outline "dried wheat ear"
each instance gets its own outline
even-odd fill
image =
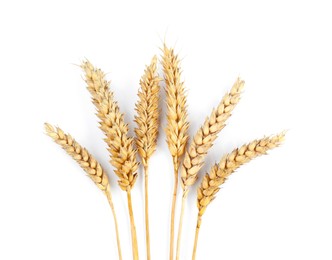
[[[136,149],[134,149],[134,139],[128,136],[128,126],[124,121],[124,115],[120,111],[118,104],[114,99],[114,95],[112,91],[110,91],[110,82],[105,79],[105,74],[100,69],[94,68],[92,64],[88,61],[85,61],[81,66],[85,73],[85,79],[87,86],[87,88],[91,95],[93,104],[94,104],[97,110],[97,115],[100,120],[100,128],[106,135],[105,141],[108,145],[111,159],[110,162],[114,166],[116,175],[120,178],[118,182],[121,188],[126,191],[132,189],[137,179],[137,175],[138,163],[136,159]]]
[[[226,120],[230,117],[233,110],[240,100],[240,95],[243,89],[244,85],[244,81],[238,78],[235,82],[230,91],[224,95],[218,106],[212,112],[210,116],[206,119],[204,123],[197,132],[193,138],[188,149],[185,153],[181,175],[181,183],[185,194],[187,193],[189,186],[193,185],[196,182],[198,173],[204,163],[204,161],[209,149],[212,147],[213,143],[222,129],[226,126]]]
[[[149,66],[147,66],[142,77],[140,81],[140,89],[138,93],[139,100],[136,104],[136,108],[135,109],[137,113],[135,117],[135,121],[137,125],[135,129],[136,138],[135,139],[138,152],[142,160],[144,166],[147,166],[149,160],[151,156],[156,150],[158,133],[159,129],[159,115],[160,111],[159,104],[159,92],[160,88],[159,84],[161,80],[157,73],[157,58],[158,57],[154,56]]]
[[[101,166],[93,156],[83,147],[74,140],[71,135],[65,134],[63,130],[58,127],[54,127],[46,122],[45,124],[45,129],[46,133],[70,155],[82,168],[87,174],[102,191],[105,191],[110,189],[109,181],[107,175]]]
[[[46,122],[45,124],[45,130],[47,135],[49,136],[67,152],[81,167],[87,174],[96,185],[99,189],[103,191],[107,198],[112,211],[115,226],[117,243],[118,251],[118,255],[120,260],[122,259],[121,247],[120,242],[119,232],[117,219],[115,210],[110,189],[110,184],[106,173],[103,169],[99,162],[83,147],[73,139],[71,135],[65,134],[63,130],[58,127],[54,127]]]
[[[285,131],[277,135],[256,140],[244,145],[239,148],[235,149],[229,154],[225,155],[220,161],[221,162],[215,164],[211,169],[204,177],[198,189],[197,196],[197,202],[198,212],[195,239],[192,258],[194,260],[196,257],[197,244],[198,240],[198,236],[202,220],[202,217],[205,212],[208,205],[214,200],[216,195],[220,189],[219,187],[225,182],[230,175],[236,171],[239,167],[257,157],[263,155],[267,153],[267,151],[279,146],[283,142],[285,135]]]

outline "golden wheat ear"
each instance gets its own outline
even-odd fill
[[[87,174],[96,185],[99,189],[103,191],[107,198],[112,211],[114,220],[116,233],[118,250],[119,258],[121,260],[122,258],[120,242],[118,226],[114,205],[112,199],[110,188],[110,184],[106,173],[103,169],[99,162],[88,152],[86,148],[82,147],[71,135],[65,133],[62,129],[58,127],[54,127],[46,122],[44,125],[46,134],[49,136],[59,145],[66,151],[68,155],[72,157],[81,167]]]
[[[285,136],[285,132],[269,137],[267,137],[257,140],[255,140],[236,149],[222,158],[219,163],[215,164],[211,169],[204,177],[198,189],[197,200],[198,213],[194,246],[192,259],[194,260],[196,255],[198,237],[198,233],[201,225],[202,217],[205,212],[207,207],[214,199],[216,195],[220,189],[219,187],[225,182],[230,175],[236,171],[239,167],[257,157],[266,154],[270,150],[279,146],[284,140]]]
[[[137,175],[138,163],[136,157],[137,150],[134,147],[134,139],[128,136],[128,126],[124,121],[124,116],[120,111],[120,109],[117,103],[114,99],[114,95],[109,88],[110,83],[105,79],[105,75],[101,70],[94,67],[89,61],[84,61],[81,66],[85,74],[85,81],[87,85],[87,88],[92,97],[92,101],[97,110],[97,115],[100,120],[100,127],[106,136],[105,141],[107,144],[111,159],[110,162],[114,168],[114,172],[119,178],[118,183],[121,189],[127,192],[128,209],[131,225],[133,258],[138,260],[138,250],[136,230],[132,206],[131,191],[137,179]]]
[[[176,260],[179,260],[181,240],[184,210],[189,189],[197,180],[199,171],[202,167],[208,151],[213,145],[213,143],[222,129],[226,126],[226,121],[231,115],[232,111],[239,102],[241,93],[244,87],[244,81],[238,78],[233,85],[229,92],[224,95],[217,108],[213,109],[210,116],[205,121],[194,136],[184,156],[184,159],[181,171],[181,183],[183,192],[181,204],[181,211],[178,231],[176,255]]]
[[[226,126],[226,120],[230,117],[233,110],[240,100],[240,95],[243,89],[244,85],[244,81],[238,78],[233,85],[230,91],[224,95],[217,108],[213,109],[211,115],[206,119],[204,123],[197,132],[193,138],[187,151],[186,151],[182,169],[181,173],[182,187],[185,193],[187,192],[188,188],[196,182],[198,173],[204,163],[204,161],[209,149],[213,146],[213,143],[222,129]]]
[[[139,154],[142,159],[144,167],[146,167],[149,159],[156,149],[159,125],[159,114],[160,110],[159,105],[159,96],[160,88],[159,84],[161,80],[157,73],[157,58],[158,57],[154,56],[151,61],[150,65],[145,68],[144,74],[140,81],[140,89],[138,93],[139,100],[136,104],[136,108],[137,114],[135,117],[135,121],[137,125],[135,129],[136,139],[135,139]]]
[[[140,81],[140,89],[138,93],[139,100],[136,104],[137,117],[135,115],[135,121],[138,125],[135,129],[136,139],[135,139],[139,154],[142,160],[144,168],[145,200],[145,215],[146,237],[147,260],[151,260],[149,226],[148,191],[148,176],[149,168],[148,170],[149,159],[156,149],[159,124],[159,94],[160,86],[159,88],[160,79],[157,73],[157,57],[154,56],[149,66],[147,66]]]
[[[128,136],[128,126],[124,121],[124,114],[121,113],[118,105],[114,98],[114,93],[109,89],[110,83],[105,79],[105,75],[101,70],[94,67],[89,61],[85,61],[81,66],[85,74],[85,81],[87,85],[87,88],[91,95],[93,104],[94,104],[97,110],[97,115],[100,120],[100,128],[106,136],[105,141],[109,148],[111,163],[115,168],[115,172],[119,178],[119,184],[121,188],[126,191],[132,189],[137,179],[137,175],[138,163],[136,159],[136,149],[134,149],[134,139]]]
[[[188,132],[189,124],[187,120],[187,110],[185,90],[183,81],[181,81],[181,71],[179,58],[174,52],[174,50],[164,45],[162,59],[161,63],[162,63],[164,74],[166,98],[167,112],[166,138],[169,149],[173,159],[174,175],[174,184],[172,204],[171,214],[170,235],[170,260],[173,260],[174,256],[174,223],[178,182],[178,170],[181,157],[183,155],[188,138]]]
[[[74,140],[71,135],[65,134],[63,130],[59,127],[55,127],[45,122],[45,130],[48,136],[49,136],[67,152],[67,154],[71,156],[81,167],[94,182],[102,191],[106,191],[109,187],[109,181],[107,176],[105,172],[101,166],[95,158],[83,147]]]

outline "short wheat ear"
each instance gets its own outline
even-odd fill
[[[220,189],[219,187],[226,181],[229,176],[233,173],[242,165],[246,163],[259,156],[266,154],[270,150],[279,146],[283,142],[285,135],[285,131],[277,135],[256,140],[242,146],[234,150],[229,154],[225,155],[220,161],[211,168],[210,172],[205,175],[202,181],[198,190],[197,199],[198,214],[197,219],[196,231],[193,250],[192,259],[195,260],[196,256],[197,247],[199,231],[201,226],[202,217],[205,212],[208,205],[214,200],[216,195]]]
[[[117,219],[113,202],[110,188],[110,184],[106,173],[103,169],[99,162],[83,147],[77,142],[69,134],[65,134],[63,130],[58,127],[54,127],[46,122],[45,124],[45,130],[47,135],[49,136],[67,152],[81,167],[87,174],[91,179],[97,186],[105,194],[107,198],[112,211],[115,225],[116,234],[118,250],[119,259],[122,260],[122,257],[120,241]]]
[[[81,66],[85,74],[85,79],[88,91],[89,91],[92,97],[92,101],[97,110],[97,115],[100,120],[100,128],[106,135],[105,141],[109,147],[110,157],[110,162],[113,166],[115,170],[114,171],[119,178],[118,183],[121,189],[127,192],[128,208],[131,226],[133,256],[134,260],[138,260],[138,250],[136,230],[132,205],[131,195],[131,191],[137,179],[137,175],[138,163],[136,159],[136,149],[134,149],[134,139],[128,136],[128,126],[124,121],[124,116],[120,111],[118,104],[114,99],[114,95],[109,88],[110,82],[106,81],[105,75],[101,70],[94,67],[89,61],[84,61]]]
[[[167,117],[166,136],[169,149],[173,159],[174,175],[174,184],[172,204],[171,214],[170,235],[170,255],[169,259],[173,260],[174,256],[174,223],[176,203],[178,184],[178,170],[181,158],[184,152],[188,137],[188,132],[189,124],[187,120],[187,111],[186,98],[184,84],[181,80],[181,75],[180,62],[178,56],[175,54],[173,49],[164,45],[163,50],[162,63],[164,74],[167,110]]]
[[[146,236],[147,258],[149,260],[151,259],[150,250],[149,214],[148,199],[148,185],[149,159],[156,149],[159,124],[159,92],[160,88],[159,85],[160,79],[157,74],[157,57],[154,56],[149,66],[147,66],[140,81],[140,89],[138,93],[139,100],[136,105],[137,116],[135,116],[135,121],[138,125],[135,129],[136,139],[135,139],[139,154],[142,160],[144,168],[145,196],[145,214]]]

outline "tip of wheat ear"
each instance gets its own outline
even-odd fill
[[[173,48],[168,48],[165,44],[163,49],[162,64],[164,73],[166,97],[167,111],[167,120],[166,133],[167,143],[170,151],[173,158],[179,158],[184,152],[185,147],[188,139],[188,133],[189,124],[187,120],[186,96],[185,93],[184,84],[181,80],[181,75],[180,62],[178,56],[175,54]]]
[[[136,140],[136,145],[139,153],[142,159],[144,166],[146,166],[149,159],[153,153],[156,149],[158,132],[159,122],[159,94],[160,86],[159,88],[160,79],[157,73],[157,58],[158,57],[154,56],[151,61],[150,65],[146,67],[143,75],[140,81],[140,89],[138,93],[139,100],[136,105],[137,116],[135,116],[135,122],[137,123],[137,127],[135,128]]]
[[[284,140],[285,136],[285,132],[281,132],[281,133],[270,137],[266,137],[261,139],[255,140],[236,149],[222,158],[219,163],[215,164],[211,169],[210,172],[205,175],[198,189],[197,200],[197,206],[199,210],[199,214],[201,217],[204,213],[207,207],[214,199],[216,195],[220,188],[218,187],[225,182],[230,175],[242,165],[261,155],[267,154],[267,151],[279,146]]]
[[[220,132],[225,126],[226,120],[230,117],[232,112],[234,108],[239,102],[241,93],[244,87],[244,81],[239,78],[238,77],[229,92],[224,95],[217,108],[213,109],[211,115],[206,119],[204,123],[197,132],[193,138],[190,145],[188,149],[185,153],[181,174],[181,182],[183,190],[187,190],[188,187],[192,185],[196,182],[198,173],[204,164],[204,160],[207,154],[208,150],[212,147],[213,143],[217,136]]]
[[[107,175],[101,166],[95,158],[83,147],[73,139],[71,135],[65,134],[63,130],[58,127],[54,127],[46,122],[44,125],[46,133],[49,136],[67,152],[81,167],[98,187],[100,190],[105,191],[109,189],[109,181]]]

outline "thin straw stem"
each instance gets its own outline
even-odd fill
[[[202,220],[200,215],[198,215],[197,218],[197,222],[195,236],[193,251],[192,256],[192,260],[195,260],[196,259],[196,255],[198,240],[199,233],[201,224],[201,220]]]
[[[173,193],[172,204],[171,217],[170,236],[170,258],[168,259],[173,260],[174,258],[174,226],[175,214],[176,202],[178,186],[178,167],[179,163],[177,158],[175,156],[173,160],[174,170],[174,184]]]
[[[111,194],[109,190],[106,190],[105,193],[106,196],[112,211],[114,222],[116,233],[117,246],[118,250],[119,260],[122,260],[122,255],[120,241],[118,225],[118,223],[115,211],[114,205],[113,203]]]
[[[149,211],[148,192],[148,178],[149,172],[148,165],[147,163],[144,167],[145,185],[145,218],[146,236],[146,241],[147,259],[149,260],[151,259],[150,250],[150,240],[149,221]]]
[[[180,248],[182,232],[183,219],[185,207],[187,197],[187,193],[184,193],[182,197],[181,205],[181,209],[179,225],[178,230],[177,244],[176,251],[176,260],[179,260],[180,254]]]
[[[129,211],[131,227],[132,244],[133,258],[134,260],[138,260],[139,259],[138,252],[137,237],[135,224],[132,205],[131,191],[129,190],[127,190],[127,191],[128,209]]]

